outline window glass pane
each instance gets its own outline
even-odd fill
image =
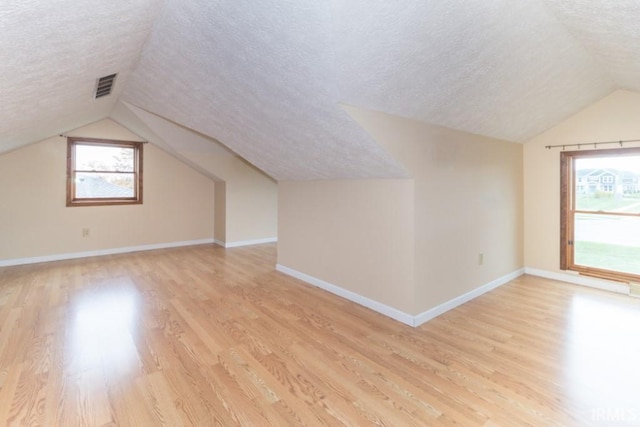
[[[94,170],[99,171],[109,171],[134,172],[134,148],[128,147],[103,146],[87,145],[76,145],[75,152],[75,163],[76,170],[90,171]]]
[[[640,274],[640,217],[634,217],[591,214],[575,214],[574,263],[578,265],[635,274]]]
[[[76,192],[75,198],[131,198],[135,196],[134,191],[134,174],[124,173],[77,173],[75,182]]]
[[[640,213],[640,155],[632,156],[600,157],[576,158],[575,163],[575,198],[577,210],[596,211],[603,211],[615,213]]]

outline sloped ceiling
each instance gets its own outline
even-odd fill
[[[602,69],[606,72],[619,88],[640,91],[640,2],[636,0],[617,0],[613,1],[581,0],[566,1],[562,0],[546,0],[545,2],[558,17],[566,27],[585,47],[596,59],[600,64]]]
[[[514,141],[524,141],[552,126],[568,115],[612,91],[612,81],[581,43],[555,18],[544,4],[537,0],[439,1],[422,2],[418,1],[351,0],[347,2],[336,1],[336,34],[341,94],[353,104],[473,133]]]
[[[184,151],[193,151],[224,156],[236,156],[225,147],[216,142],[182,128],[176,124],[170,123],[138,108],[122,102],[118,102],[110,114],[110,118],[130,131],[152,143],[214,181],[226,181],[223,177],[210,170],[204,169],[183,154]],[[154,118],[165,126],[159,126],[149,120],[149,117]],[[176,136],[175,128],[179,128],[182,133]],[[166,133],[167,126],[171,131]]]
[[[123,85],[138,59],[157,15],[161,0],[54,0],[28,0],[14,1],[2,0],[0,7],[0,153],[88,124],[108,116],[122,90]],[[120,73],[112,96],[93,101],[93,92],[98,78],[115,72]]]
[[[249,0],[227,1],[194,0],[187,2],[167,2],[123,99],[133,104],[220,140],[260,169],[277,179],[314,179],[405,176],[404,170],[339,107],[334,64],[331,11],[328,2],[265,0],[258,2]]]
[[[119,100],[219,141],[276,179],[302,179],[404,177],[406,171],[340,108],[341,103],[381,111],[465,131],[518,142],[525,141],[618,88],[640,91],[640,2],[633,0],[493,0],[479,1],[445,0],[333,0],[326,2],[307,0],[126,0],[59,0],[25,0],[0,4],[0,153],[117,113]],[[96,77],[119,71],[115,95],[95,102],[91,97]]]

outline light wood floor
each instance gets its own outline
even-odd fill
[[[640,300],[525,276],[414,329],[274,271],[276,245],[225,250],[211,245],[0,269],[0,425],[41,426],[271,425],[506,426],[547,426],[640,425]]]

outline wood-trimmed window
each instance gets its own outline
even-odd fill
[[[143,142],[137,141],[123,141],[91,138],[67,137],[67,206],[87,206],[141,204],[143,192]]]
[[[582,274],[625,282],[640,282],[640,148],[622,148],[614,149],[561,152],[561,269],[577,271]]]

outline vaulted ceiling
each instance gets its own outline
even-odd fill
[[[640,91],[640,2],[633,0],[395,0],[334,0],[323,2],[306,0],[73,0],[0,2],[0,154],[112,115],[123,102],[210,137],[212,148],[219,141],[276,179],[302,179],[403,177],[406,171],[342,110],[341,104],[377,110],[455,129],[522,143],[618,88]],[[114,94],[94,101],[92,97],[97,77],[118,72]]]

